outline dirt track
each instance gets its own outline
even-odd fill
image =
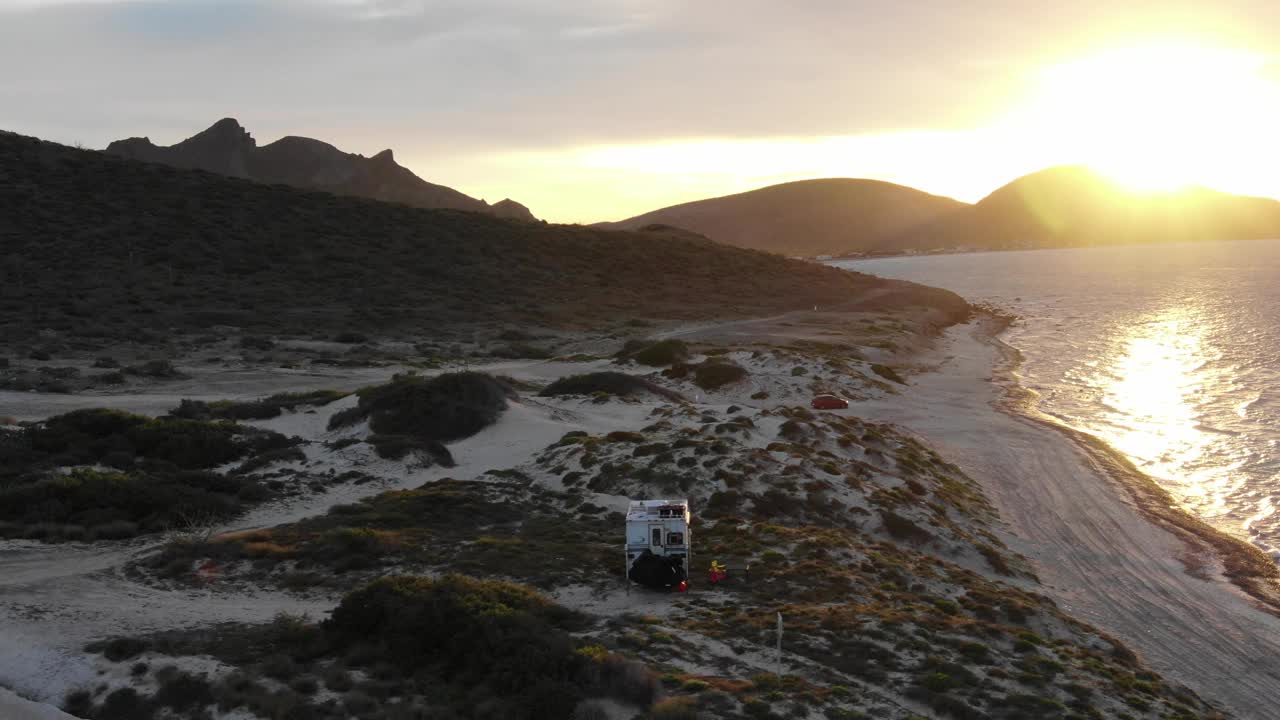
[[[1207,581],[1190,576],[1178,558],[1185,548],[1175,537],[1145,520],[1129,503],[1127,492],[1060,433],[1028,419],[1007,414],[997,408],[1001,387],[986,380],[1002,361],[997,346],[976,336],[971,325],[952,328],[940,351],[947,358],[938,371],[915,378],[909,391],[890,401],[873,401],[857,406],[856,412],[907,426],[981,482],[1010,529],[1009,544],[1033,559],[1051,597],[1070,613],[1121,638],[1159,672],[1243,718],[1273,718],[1280,693],[1280,620],[1255,609],[1246,595],[1220,577]]]

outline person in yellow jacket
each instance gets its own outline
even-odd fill
[[[709,577],[710,583],[715,584],[723,580],[727,577],[726,567],[718,562],[717,560],[713,560],[710,566]]]

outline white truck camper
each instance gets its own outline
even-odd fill
[[[625,548],[627,576],[632,582],[657,589],[672,589],[682,591],[686,589],[691,557],[690,511],[688,501],[684,499],[631,500],[626,519],[626,533]]]

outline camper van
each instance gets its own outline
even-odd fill
[[[652,587],[684,589],[691,557],[690,514],[688,501],[684,499],[632,500],[627,513],[625,548],[627,576],[634,582]]]

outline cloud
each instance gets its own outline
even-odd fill
[[[1032,68],[1047,59],[1131,33],[1183,28],[1272,49],[1266,29],[1280,23],[1280,4],[1259,0],[1144,4],[1091,0],[1047,6],[1015,0],[889,2],[868,0],[810,0],[801,4],[759,0],[92,0],[0,0],[0,65],[13,70],[0,74],[0,127],[98,148],[121,136],[148,135],[160,143],[176,142],[224,116],[236,116],[263,142],[290,134],[315,136],[367,155],[392,146],[426,177],[449,184],[459,168],[478,185],[493,187],[504,179],[483,180],[464,170],[474,164],[499,174],[527,155],[576,157],[582,148],[675,146],[692,139],[747,143],[790,143],[794,138],[952,132],[987,126],[992,115],[1026,95],[1036,81]]]
[[[889,19],[856,3],[815,3],[816,10],[786,12],[773,3],[744,0],[738,3],[607,0],[549,3],[503,0],[438,1],[408,0],[176,0],[136,0],[119,3],[41,3],[38,9],[8,17],[0,31],[0,62],[31,68],[24,77],[0,81],[4,116],[39,123],[50,114],[83,116],[87,130],[112,122],[93,113],[134,117],[138,130],[169,127],[170,117],[186,116],[185,127],[228,114],[260,117],[274,129],[300,131],[313,124],[344,126],[381,124],[395,132],[413,130],[440,138],[440,142],[515,147],[669,137],[691,133],[745,137],[765,134],[846,133],[965,120],[948,97],[962,92],[966,63],[940,63],[926,56],[884,57],[898,40],[880,32]]]

